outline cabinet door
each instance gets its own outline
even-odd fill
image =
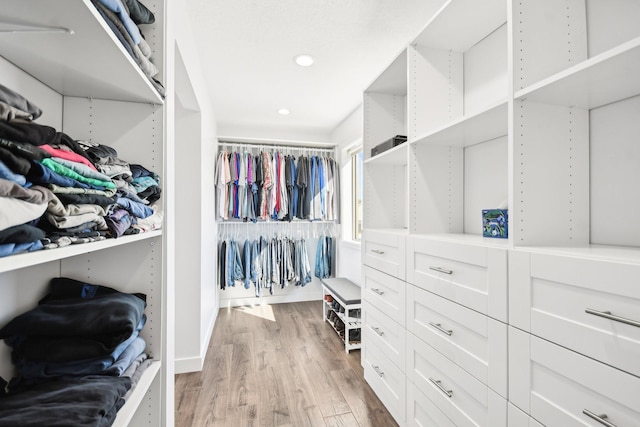
[[[406,352],[405,354],[406,342],[406,329],[390,318],[365,300],[362,311],[363,323],[363,342],[367,345],[373,343],[390,359],[395,363],[402,372],[405,372]]]
[[[380,272],[367,266],[364,266],[364,282],[362,294],[364,299],[395,321],[404,327],[405,323],[405,295],[407,284],[401,280]]]
[[[432,347],[410,333],[407,333],[407,377],[412,379],[416,387],[424,393],[457,427],[506,427],[507,417],[507,401],[485,385],[448,359]]]
[[[363,264],[403,280],[405,279],[405,257],[406,253],[405,240],[405,236],[399,232],[386,232],[377,230],[365,229],[363,235],[362,245],[363,259]]]
[[[512,328],[509,341],[510,351],[509,380],[511,401],[545,426],[564,426],[562,427],[609,425],[596,420],[597,416],[614,426],[638,426],[640,418],[640,378],[629,374],[519,330]]]
[[[365,379],[396,421],[401,425],[404,424],[406,408],[406,379],[404,374],[381,350],[371,343],[367,343],[362,351],[364,374]]]
[[[407,291],[407,329],[479,380],[506,398],[507,394],[507,325],[494,319],[409,284]]]
[[[620,262],[612,262],[582,258],[520,251],[514,251],[510,259],[510,273],[512,294],[510,315],[512,325],[640,377],[640,288],[637,281],[640,276],[640,265]]]
[[[433,238],[412,236],[407,239],[407,281],[421,288],[451,300],[501,321],[507,322],[507,250],[439,240]]]

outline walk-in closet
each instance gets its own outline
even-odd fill
[[[0,0],[0,427],[228,427],[232,426],[391,427],[640,427],[640,200],[635,189],[640,181],[640,0],[411,0],[407,1],[103,0]]]

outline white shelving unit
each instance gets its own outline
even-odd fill
[[[120,43],[89,0],[33,1],[1,0],[2,17],[0,21],[0,73],[4,82],[44,109],[44,115],[35,123],[51,125],[75,139],[98,142],[115,148],[120,158],[143,165],[161,176],[163,190],[174,180],[165,153],[170,152],[165,134],[165,102]],[[166,315],[169,302],[166,297],[172,285],[170,274],[172,261],[165,254],[173,244],[166,220],[161,230],[97,242],[0,258],[0,322],[4,324],[17,315],[34,307],[47,290],[49,280],[54,277],[69,277],[115,288],[123,292],[139,292],[147,295],[147,322],[141,334],[154,361],[144,374],[130,398],[118,414],[115,425],[172,425],[173,413],[168,413],[165,396],[173,396],[173,377],[167,374],[173,371],[173,350],[167,346],[169,327]],[[144,26],[144,34],[152,50],[155,63],[160,70],[165,69],[165,1],[149,0],[144,3],[156,16],[156,24]],[[0,347],[0,374],[6,378],[12,377],[10,349],[3,343]],[[164,194],[159,204],[165,215],[173,209]]]
[[[392,396],[383,377],[370,370],[367,380],[401,425],[466,425],[471,419],[476,426],[600,424],[623,425],[639,418],[638,407],[626,397],[640,393],[640,382],[635,361],[640,353],[640,298],[635,278],[640,270],[640,200],[634,191],[640,181],[639,115],[640,111],[640,3],[626,0],[499,0],[484,2],[449,0],[406,47],[407,77],[383,71],[385,79],[396,77],[396,100],[406,96],[406,114],[392,116],[404,122],[409,146],[365,161],[365,174],[373,177],[365,193],[364,247],[378,251],[363,257],[371,286],[384,291],[390,307],[401,307],[397,295],[405,295],[407,319],[384,318],[383,324],[406,330],[406,346],[394,351],[408,354],[401,363],[377,336],[364,334],[363,366],[394,366],[405,374],[406,391],[397,383]],[[486,323],[486,378],[456,354],[463,329]],[[509,216],[509,239],[482,238],[481,210],[501,207],[507,201]],[[367,90],[364,94],[365,149],[381,134],[370,130],[385,120]],[[404,253],[407,263],[390,269],[377,259],[397,259],[396,253]],[[470,404],[467,388],[488,399]],[[437,408],[437,422],[416,408]],[[398,406],[404,392],[409,397],[405,413]],[[403,251],[383,242],[407,241]],[[416,325],[425,330],[415,334]],[[436,311],[436,301],[444,302]]]

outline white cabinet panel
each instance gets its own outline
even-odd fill
[[[412,237],[407,238],[407,281],[419,287],[504,322],[507,320],[507,250],[437,240],[426,237]]]
[[[640,265],[632,263],[610,262],[583,258],[537,253],[516,253],[519,265],[510,271],[514,279],[512,284],[513,300],[512,313],[518,313],[521,318],[516,325],[534,334],[633,374],[640,377],[640,288],[637,284],[640,273]],[[527,266],[527,256],[530,260]]]
[[[510,403],[508,403],[508,427],[544,427],[539,423],[528,415],[517,408],[517,407]]]
[[[363,304],[362,317],[363,315],[363,341],[365,345],[372,343],[397,365],[400,370],[404,373],[405,369],[406,354],[405,352],[406,344],[406,331],[404,327],[391,319],[381,311],[376,308],[365,300]]]
[[[364,264],[388,274],[403,280],[405,279],[405,259],[406,253],[405,240],[405,236],[397,232],[386,232],[374,230],[365,230],[363,233],[362,247]]]
[[[507,401],[426,343],[409,333],[407,337],[407,376],[413,379],[415,386],[427,395],[455,425],[462,427],[467,426],[506,427],[507,409]]]
[[[414,427],[457,427],[426,395],[411,382],[407,380],[407,426]]]
[[[392,319],[404,327],[405,323],[405,295],[407,284],[400,280],[367,266],[364,266],[364,284],[362,293],[363,299],[383,312]]]
[[[390,359],[386,357],[382,351],[372,344],[368,342],[363,348],[363,361],[364,375],[365,379],[396,421],[401,425],[404,423],[406,410],[406,380],[405,376],[395,364]]]
[[[407,329],[444,355],[453,362],[506,398],[507,394],[507,325],[503,323],[431,293],[409,285],[407,292]]]
[[[534,336],[530,335],[529,345],[513,354],[522,359],[510,367],[510,372],[528,379],[524,381],[510,381],[511,389],[519,396],[527,396],[523,406],[529,406],[529,414],[544,425],[568,427],[577,426],[594,426],[601,425],[589,413],[595,416],[600,415],[614,426],[638,426],[640,418],[640,378],[631,375]],[[510,348],[517,343],[510,341]]]

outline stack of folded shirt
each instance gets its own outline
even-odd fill
[[[120,159],[115,149],[108,146],[76,140],[52,127],[36,124],[31,121],[42,114],[41,110],[28,100],[10,89],[0,85],[0,199],[0,211],[8,213],[0,218],[0,257],[30,250],[58,248],[72,244],[84,243],[161,228],[162,217],[150,204],[158,200],[161,194],[158,175],[140,165],[132,165]]]
[[[76,406],[88,408],[80,416],[90,418],[100,412],[104,415],[113,412],[109,417],[113,419],[134,379],[138,378],[150,363],[150,359],[145,352],[146,343],[139,335],[146,321],[144,312],[146,295],[123,293],[108,287],[86,283],[67,278],[53,278],[50,283],[50,291],[34,308],[14,318],[0,330],[0,336],[12,349],[12,358],[17,374],[7,385],[8,394],[0,394],[0,425],[30,425],[18,421],[29,421],[33,417],[40,420],[41,425],[58,425],[45,422],[47,415],[34,402],[52,399],[51,393],[74,395],[67,403],[73,403],[76,397],[72,392],[80,387],[90,396],[101,395]],[[25,418],[11,418],[15,424],[3,424],[5,414],[17,414]],[[96,388],[109,390],[107,401],[103,402],[102,390]],[[95,408],[96,401],[100,402],[100,411]],[[60,405],[65,409],[65,402],[54,402]]]
[[[138,64],[151,83],[163,97],[165,94],[165,90],[161,83],[153,78],[158,74],[158,70],[153,61],[151,49],[144,37],[138,24],[151,24],[155,22],[155,17],[153,13],[140,2],[136,0],[91,0],[93,4],[122,45],[129,54]]]

